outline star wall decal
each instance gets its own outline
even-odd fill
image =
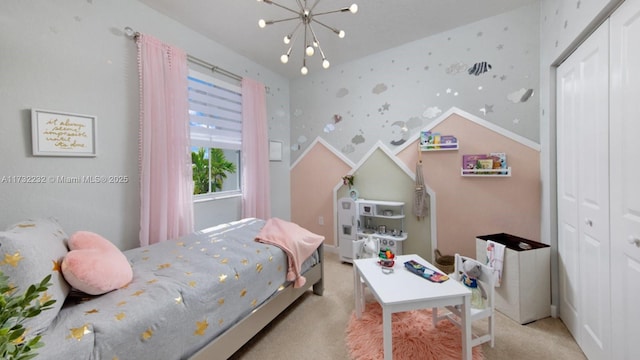
[[[489,113],[493,112],[493,105],[484,104],[486,105],[482,108],[478,110],[483,113],[485,116]]]

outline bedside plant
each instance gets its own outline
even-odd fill
[[[43,303],[38,300],[40,294],[46,291],[50,285],[51,275],[47,275],[40,283],[31,285],[23,294],[19,295],[13,293],[15,288],[9,285],[8,278],[4,273],[0,272],[0,358],[10,360],[24,360],[31,359],[37,356],[34,350],[43,346],[40,335],[33,337],[27,341],[24,337],[26,329],[22,324],[25,319],[35,317],[43,311],[50,309],[56,300],[49,300]]]

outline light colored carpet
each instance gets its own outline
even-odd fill
[[[392,333],[393,359],[398,360],[459,360],[462,352],[461,330],[448,320],[439,321],[437,328],[433,326],[431,309],[418,310],[402,312],[392,314]],[[355,314],[350,317],[347,328],[347,345],[352,358],[359,359],[384,360],[382,320],[382,307],[374,301],[367,304],[360,319],[356,319]],[[481,347],[477,346],[472,349],[472,356],[474,360],[484,360]]]
[[[349,319],[354,309],[353,278],[352,265],[339,262],[338,255],[325,250],[325,287],[324,296],[318,296],[309,291],[291,306],[231,358],[235,360],[278,360],[319,359],[350,360],[346,343],[346,331]],[[494,349],[487,344],[481,345],[486,360],[536,359],[582,360],[586,358],[560,319],[545,318],[523,326],[498,312],[496,318],[496,339]],[[373,301],[369,294],[366,300]]]

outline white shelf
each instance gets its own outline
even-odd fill
[[[400,207],[404,206],[404,202],[394,201],[371,200],[364,198],[360,198],[355,202],[360,203],[369,203],[375,205],[391,206],[396,207]]]
[[[388,248],[396,254],[401,256],[402,252],[403,242],[408,239],[408,235],[405,231],[404,224],[405,214],[404,209],[405,203],[398,201],[388,201],[359,199],[356,201],[358,222],[357,237],[360,239],[366,238],[370,236],[378,240],[381,248]],[[377,231],[382,224],[386,227],[386,231],[382,233]],[[392,232],[394,230],[401,231],[400,235],[394,236]]]
[[[393,234],[388,233],[382,234],[377,232],[369,233],[361,231],[358,231],[358,236],[361,237],[365,237],[372,236],[375,238],[390,240],[399,241],[403,241],[407,239],[408,238],[408,234],[404,232],[403,231],[402,235],[396,236],[391,235]]]
[[[405,216],[401,214],[397,215],[393,215],[389,216],[373,214],[374,215],[362,214],[362,216],[365,216],[374,218],[389,219],[401,219],[405,218]]]
[[[461,169],[461,176],[466,177],[511,177],[511,167],[504,169]]]
[[[449,143],[447,144],[432,144],[420,145],[420,150],[424,152],[437,151],[456,151],[460,148],[458,143]]]
[[[402,219],[405,217],[404,210],[404,202],[388,201],[383,201],[359,199],[355,202],[358,206],[360,216],[384,219]],[[385,211],[390,211],[391,215],[385,215]]]

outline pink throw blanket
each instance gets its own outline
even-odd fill
[[[324,240],[324,236],[315,234],[305,229],[294,223],[277,218],[272,218],[267,220],[265,225],[256,237],[256,241],[276,246],[282,249],[288,255],[288,270],[286,279],[289,281],[294,281],[294,288],[302,287],[306,283],[306,279],[300,275],[302,263],[317,249]]]

